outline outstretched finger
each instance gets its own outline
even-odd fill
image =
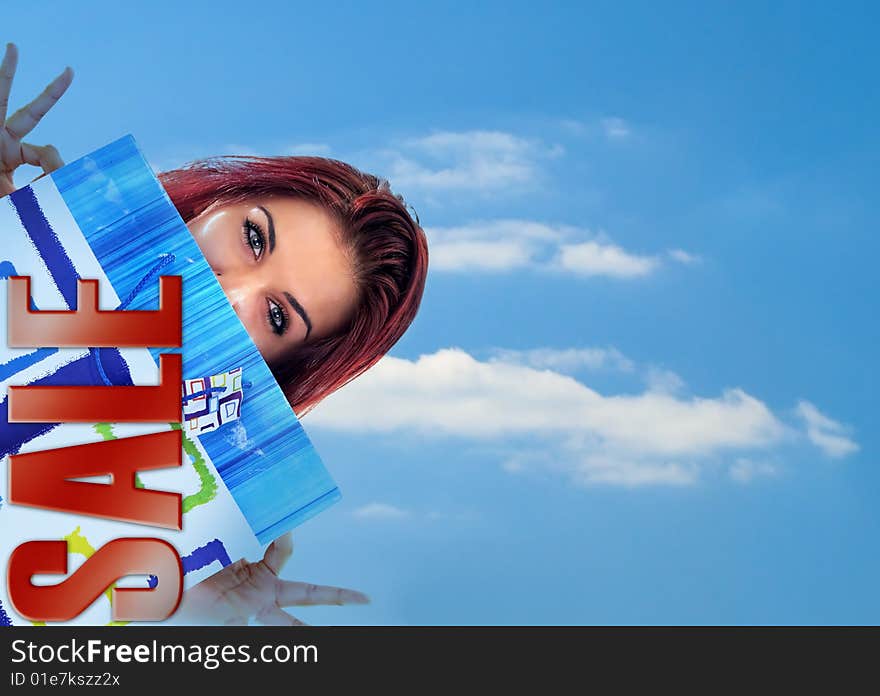
[[[279,574],[281,569],[289,559],[293,552],[293,547],[292,534],[288,532],[283,535],[271,543],[264,554],[263,562],[275,575]]]
[[[0,66],[0,125],[5,121],[12,82],[17,67],[18,55],[17,47],[12,43],[6,44],[6,50]]]
[[[276,596],[278,605],[283,606],[339,605],[354,604],[367,604],[370,600],[366,595],[357,591],[340,587],[326,586],[290,581],[280,581]]]
[[[17,67],[18,57],[18,51],[16,45],[8,42],[0,68],[0,123],[5,122],[12,82]]]
[[[18,110],[6,120],[6,130],[19,140],[31,131],[48,111],[60,98],[71,84],[73,77],[73,70],[68,67],[57,77],[32,101]]]
[[[228,565],[199,583],[187,592],[202,594],[206,593],[218,597],[241,586],[253,577],[252,565],[243,558]]]
[[[274,607],[261,612],[255,617],[259,622],[266,625],[275,626],[305,626],[307,624],[277,607]]]
[[[38,146],[23,142],[22,141],[20,149],[22,158],[25,163],[35,166],[40,166],[43,170],[44,174],[48,174],[64,166],[63,161],[57,149],[53,145]]]

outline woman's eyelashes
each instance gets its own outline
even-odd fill
[[[243,238],[245,243],[251,251],[255,260],[260,260],[266,247],[266,238],[260,225],[246,216],[242,229]],[[289,327],[289,317],[283,306],[270,298],[266,298],[267,307],[266,316],[270,329],[277,335],[283,335]]]
[[[243,234],[245,242],[251,250],[256,260],[260,259],[265,248],[265,236],[259,224],[246,217],[243,229]]]
[[[289,323],[288,315],[282,306],[270,299],[267,299],[267,317],[271,330],[278,335],[284,334],[288,327]]]

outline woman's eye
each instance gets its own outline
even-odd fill
[[[245,241],[251,249],[255,258],[260,259],[265,245],[265,241],[263,233],[259,225],[248,219],[245,221],[244,232]]]
[[[286,331],[288,323],[288,318],[283,308],[272,300],[268,300],[268,309],[267,316],[270,326],[275,333],[279,335],[283,334]]]

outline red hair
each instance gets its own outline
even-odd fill
[[[271,157],[229,156],[196,161],[176,170],[160,173],[158,178],[186,223],[213,205],[238,203],[250,198],[277,195],[294,196],[323,206],[340,224],[342,242],[352,254],[360,301],[354,316],[342,333],[299,347],[289,360],[273,371],[294,411],[302,416],[319,401],[375,364],[398,340],[414,319],[424,290],[428,259],[427,240],[417,218],[413,220],[402,197],[392,193],[386,181],[337,160],[317,157]]]

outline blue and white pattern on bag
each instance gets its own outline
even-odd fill
[[[181,218],[129,135],[54,172],[51,176],[0,200],[0,225],[14,220],[26,231],[28,242],[0,252],[0,276],[32,275],[32,306],[41,309],[75,309],[77,277],[99,278],[102,309],[155,310],[158,305],[158,276],[183,276],[183,349],[151,348],[146,350],[156,365],[159,353],[182,352],[184,411],[198,414],[181,425],[203,449],[261,544],[265,544],[340,499],[339,491],[237,316]],[[58,349],[49,347],[36,350],[5,350],[0,367],[0,380],[8,384],[13,375],[29,384],[132,384],[133,349]],[[9,455],[56,426],[52,424],[10,424],[5,417],[0,423],[0,454]],[[76,234],[55,229],[55,218],[75,220]],[[0,410],[6,414],[5,390]]]

